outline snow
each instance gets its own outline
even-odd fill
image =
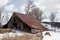
[[[0,40],[3,38],[12,37],[16,37],[14,36],[18,33],[13,33],[12,32],[8,33],[0,34]],[[20,35],[19,34],[19,36],[20,36]]]
[[[15,37],[17,34],[17,36],[21,36],[25,34],[26,33],[18,30],[14,30],[16,31],[16,33],[10,32],[11,33],[7,33],[1,34],[0,32],[0,40],[3,38],[11,37]]]
[[[50,31],[44,31],[43,34],[43,40],[59,40],[60,38],[60,32],[56,32]],[[16,30],[16,33],[11,33],[13,32],[8,33],[0,34],[0,40],[4,37],[6,38],[7,37],[15,37],[17,34],[17,36],[21,36],[25,34],[26,33],[18,30]],[[48,32],[52,35],[51,36],[47,35],[44,34],[47,32]]]
[[[43,40],[60,40],[60,32],[56,32],[50,31],[46,31],[44,32],[43,32],[43,36],[44,36]],[[47,35],[44,35],[46,32],[50,32],[51,36]]]
[[[3,38],[3,34],[0,34],[0,40]]]

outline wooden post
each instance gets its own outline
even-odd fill
[[[1,26],[1,12],[0,14],[0,28]]]
[[[40,40],[43,40],[43,34],[41,30]]]
[[[43,33],[42,32],[44,31],[38,31],[37,36],[39,40],[43,40]]]
[[[1,27],[1,12],[0,14],[0,29]]]
[[[1,24],[0,22],[0,26],[1,28]]]
[[[21,21],[21,30],[23,30],[23,23]]]

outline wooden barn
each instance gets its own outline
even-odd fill
[[[26,32],[34,32],[36,30],[43,30],[41,31],[49,30],[43,26],[37,19],[32,16],[25,14],[14,12],[13,15],[12,15],[10,20],[9,21],[3,28],[7,28],[16,29]]]

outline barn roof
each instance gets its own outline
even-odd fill
[[[12,14],[15,15],[26,24],[29,26],[29,27],[38,29],[42,30],[46,30],[48,29],[44,27],[37,19],[32,16],[25,14],[23,14],[15,12]]]

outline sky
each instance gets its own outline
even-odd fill
[[[49,23],[50,20],[48,18],[51,12],[57,12],[56,18],[58,18],[57,22],[60,22],[60,17],[59,19],[60,15],[60,0],[33,0],[35,5],[38,7],[43,11],[44,15],[45,15],[48,17],[42,21],[48,21]],[[28,0],[0,0],[0,7],[4,7],[4,9],[2,13],[2,16],[4,16],[8,13],[9,17],[11,17],[11,15],[13,12],[17,12],[24,13],[24,7],[27,1]],[[5,19],[3,22],[6,21]],[[47,14],[48,14],[49,15],[47,15]],[[7,17],[5,17],[5,18],[6,18]]]

